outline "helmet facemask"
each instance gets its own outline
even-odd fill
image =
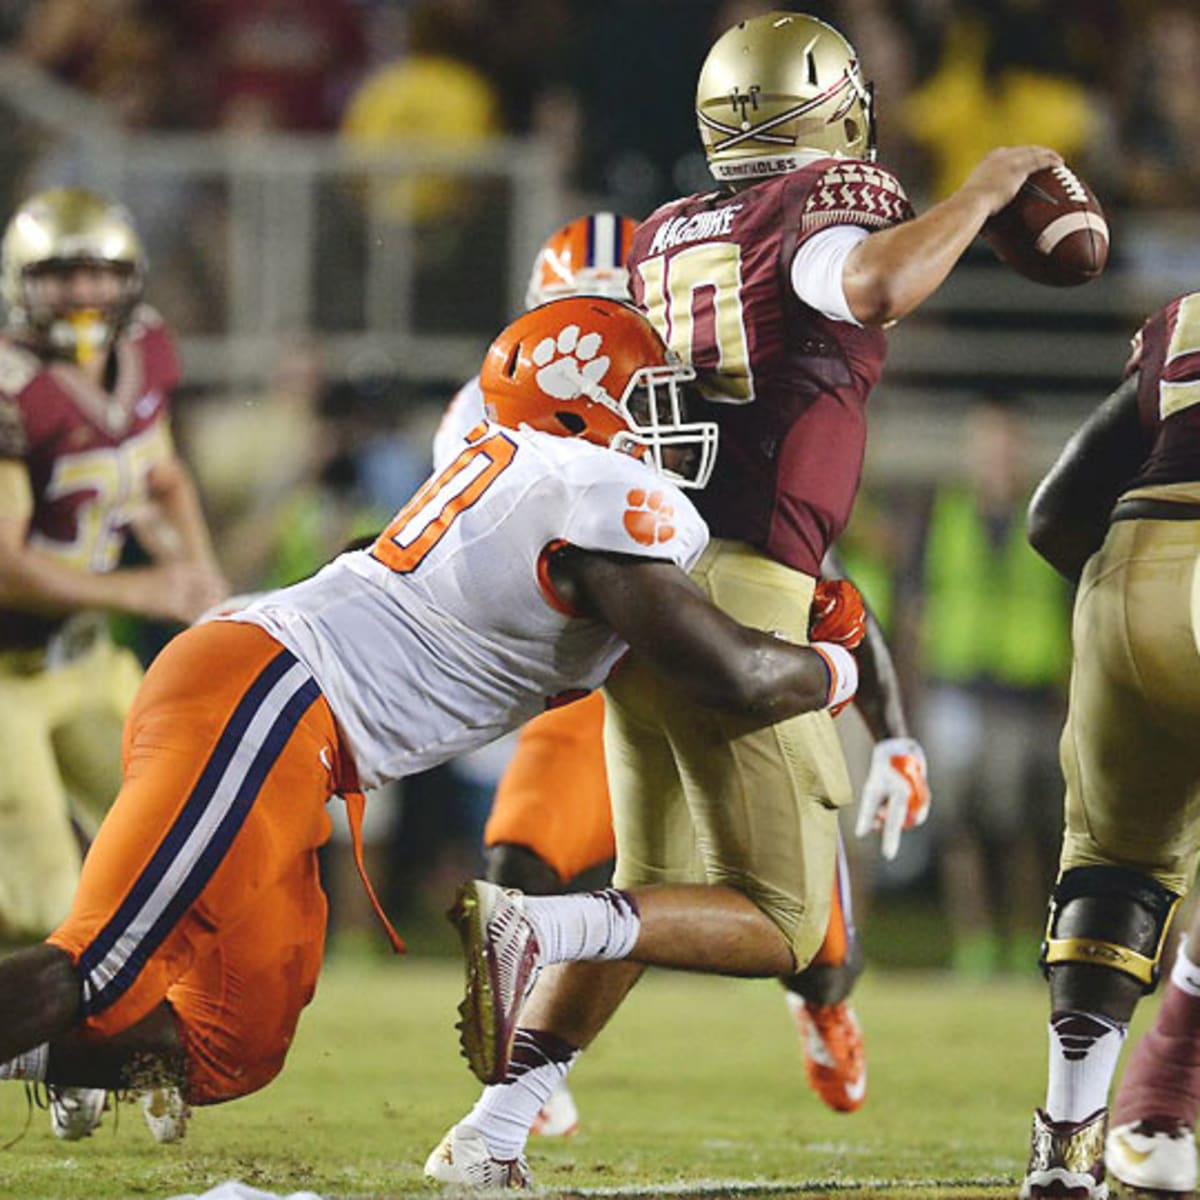
[[[19,285],[21,301],[14,311],[14,324],[32,333],[45,350],[56,357],[72,359],[82,365],[104,355],[116,339],[142,295],[142,278],[131,264],[84,260],[40,262],[22,271]],[[95,271],[87,304],[69,299],[69,275],[76,270]]]
[[[718,428],[714,422],[688,422],[684,385],[695,379],[695,371],[679,362],[641,368],[631,378],[618,406],[629,428],[614,435],[610,443],[611,448],[640,457],[666,478],[683,488],[702,489],[708,484],[714,466],[718,442]]]

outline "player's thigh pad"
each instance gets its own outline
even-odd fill
[[[670,826],[656,821],[660,811],[653,794],[644,788],[635,826],[627,818],[625,797],[619,794],[617,774],[621,748],[615,746],[609,764],[621,878],[636,860],[633,846],[627,851],[622,830],[636,827],[641,837],[677,848],[673,862],[698,864],[697,881],[729,885],[745,893],[782,929],[802,966],[818,950],[827,929],[837,841],[837,809],[851,800],[849,777],[832,720],[825,711],[804,714],[762,729],[753,729],[748,721],[699,707],[632,661],[611,682],[608,693],[627,723],[656,728],[669,750],[691,824],[686,835],[667,809],[663,814]],[[743,623],[805,644],[814,581],[738,543],[713,541],[693,574],[715,604]],[[627,765],[622,771],[622,792],[630,775]]]
[[[324,806],[334,782],[321,757],[337,766],[340,749],[332,716],[310,676],[291,654],[256,626],[214,621],[181,633],[156,659],[135,702],[126,731],[124,784],[89,853],[70,915],[48,940],[69,952],[81,972],[85,1030],[106,1036],[127,1027],[148,1013],[195,964],[218,950],[223,940],[251,911],[270,902],[272,889],[329,836],[329,819]]]
[[[327,904],[319,882],[316,853],[296,855],[287,871],[233,927],[168,991],[167,998],[177,1017],[188,1060],[188,1099],[197,1105],[231,1100],[262,1088],[279,1073],[293,1039],[301,1011],[313,997],[322,960]]]
[[[1101,550],[1088,563],[1078,591],[1073,622],[1073,665],[1068,717],[1059,749],[1066,785],[1066,823],[1061,868],[1120,865],[1145,873],[1176,894],[1188,890],[1200,846],[1200,663],[1191,598],[1192,578],[1200,548],[1200,521],[1123,521],[1114,523]]]
[[[611,813],[603,747],[604,702],[599,692],[536,717],[522,728],[512,757],[500,781],[484,835],[485,845],[510,844],[525,846],[553,868],[564,883],[587,869],[609,861],[614,855]]]

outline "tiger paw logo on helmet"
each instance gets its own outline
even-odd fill
[[[536,345],[531,356],[538,369],[535,376],[538,385],[544,393],[558,399],[572,399],[599,386],[610,365],[608,355],[598,355],[603,343],[600,333],[592,332],[581,335],[580,326],[572,324],[564,327],[556,337],[546,337]]]
[[[628,492],[626,499],[629,506],[624,515],[624,527],[635,542],[645,546],[652,546],[670,541],[677,533],[671,522],[673,518],[673,509],[661,491],[648,492],[643,489],[633,489]]]

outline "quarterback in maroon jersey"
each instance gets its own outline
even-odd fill
[[[78,880],[80,852],[72,821],[91,833],[120,786],[120,727],[142,674],[134,656],[110,642],[104,621],[107,610],[187,623],[226,594],[190,478],[172,448],[167,404],[180,376],[173,340],[161,317],[141,301],[146,264],[137,235],[124,211],[102,195],[81,189],[57,189],[36,194],[13,214],[0,245],[0,287],[6,307],[6,326],[0,341],[0,762],[0,940],[21,940],[44,935],[66,915]],[[52,1096],[55,1131],[68,1139],[89,1132],[93,1119],[73,1108],[79,1096]],[[127,532],[136,524],[159,561],[150,567],[119,567]]]
[[[721,449],[712,480],[697,502],[715,537],[692,576],[714,603],[747,624],[804,643],[820,560],[845,525],[858,486],[866,434],[866,403],[884,362],[884,327],[913,310],[938,288],[990,216],[1008,203],[1031,172],[1062,160],[1042,147],[999,148],[983,158],[956,193],[914,218],[901,185],[874,160],[872,96],[849,42],[825,23],[795,13],[771,13],[742,22],[716,41],[701,68],[695,111],[717,189],[666,205],[639,227],[629,262],[635,297],[673,350],[695,367],[705,396],[704,418],[720,423]],[[541,976],[525,1003],[508,964],[538,962],[538,942],[516,898],[501,900],[474,883],[458,909],[469,970],[467,1012],[492,1007],[496,1034],[516,1026],[509,1072],[444,1139],[425,1165],[430,1177],[464,1187],[525,1181],[524,1136],[546,1090],[564,1076],[648,964],[745,975],[790,975],[813,959],[828,921],[837,839],[837,809],[851,799],[849,779],[830,714],[815,714],[756,730],[700,712],[687,696],[655,683],[634,657],[607,686],[606,749],[616,837],[618,886],[673,884],[655,893],[654,926],[668,909],[678,917],[678,937],[649,937],[647,904],[604,942],[629,947],[624,953],[554,955],[567,964]],[[921,807],[914,787],[893,789],[866,818],[890,828],[916,819]],[[547,937],[546,908],[561,912],[564,929],[581,917],[569,895],[539,903],[539,927]],[[906,778],[903,747],[896,747],[897,777]]]
[[[1135,1005],[1157,982],[1168,925],[1200,862],[1200,751],[1195,734],[1200,713],[1200,599],[1196,571],[1200,544],[1200,292],[1173,301],[1144,324],[1136,338],[1124,381],[1072,438],[1036,492],[1030,508],[1030,540],[1049,562],[1078,586],[1073,623],[1072,684],[1061,753],[1066,786],[1064,839],[1042,956],[1050,993],[1048,1081],[1044,1106],[1036,1111],[1023,1197],[1103,1196],[1106,1170],[1133,1195],[1193,1195],[1197,1180],[1195,1127],[1200,1105],[1200,921],[1181,945],[1153,1028],[1134,1049],[1113,1105],[1111,1131],[1106,1134],[1109,1089]]]

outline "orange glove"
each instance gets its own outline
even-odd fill
[[[866,633],[867,619],[864,601],[856,586],[847,579],[820,579],[816,582],[809,620],[809,640],[832,642],[852,651],[859,646]]]

